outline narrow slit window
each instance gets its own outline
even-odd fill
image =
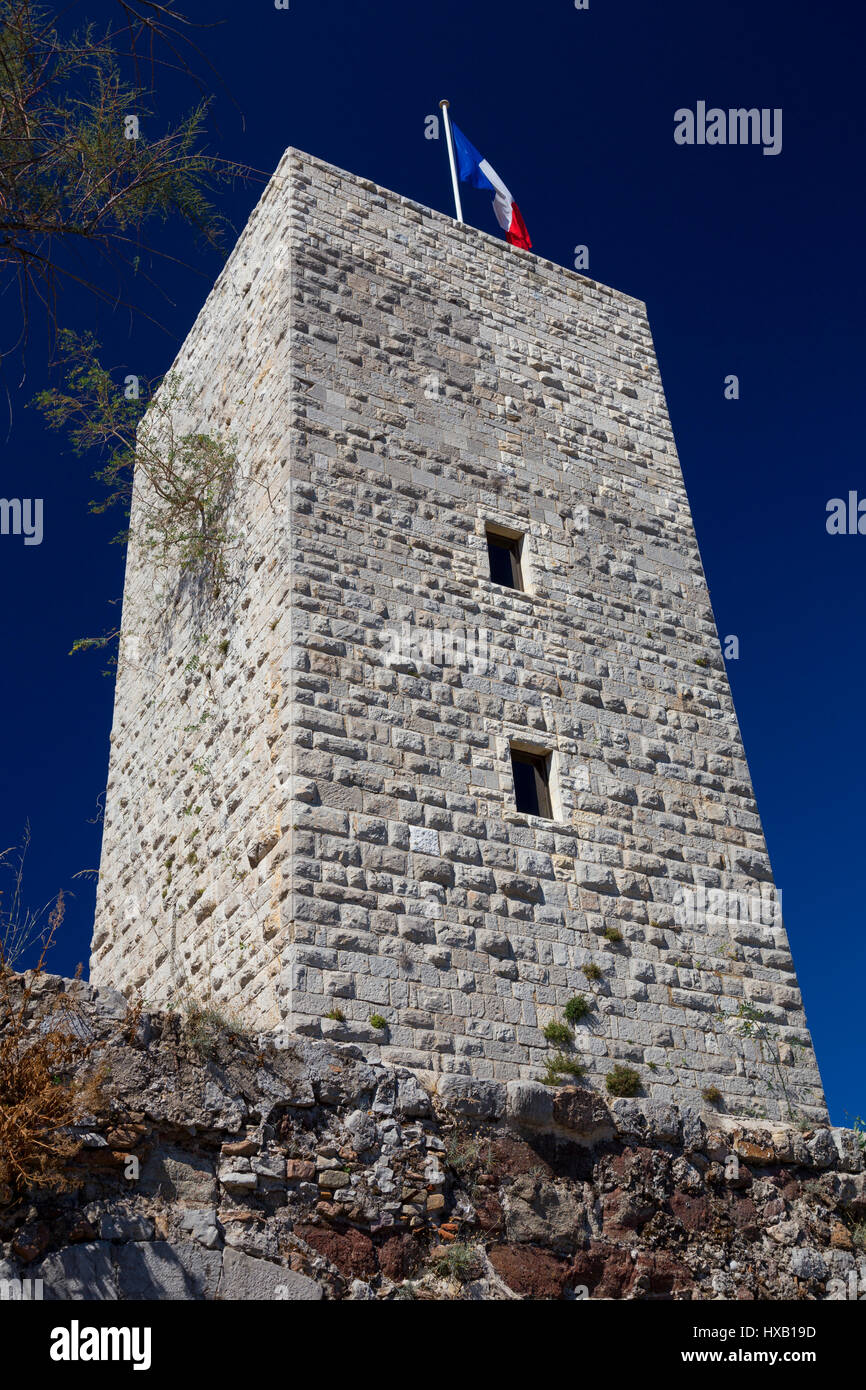
[[[545,818],[552,819],[552,807],[550,791],[550,754],[530,752],[511,748],[511,759],[517,811]]]
[[[525,590],[521,561],[522,536],[511,536],[488,530],[486,534],[491,582],[520,591]]]

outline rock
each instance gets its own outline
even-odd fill
[[[822,1254],[817,1250],[805,1247],[792,1250],[790,1258],[789,1267],[791,1274],[800,1279],[821,1282],[825,1281],[828,1276],[827,1264]]]
[[[506,1092],[503,1083],[481,1080],[449,1073],[440,1076],[437,1081],[437,1094],[444,1108],[449,1112],[480,1119],[498,1119],[504,1114]]]
[[[508,959],[512,957],[513,953],[511,944],[507,936],[500,932],[480,931],[476,933],[476,948],[499,959]]]
[[[774,1147],[769,1144],[760,1144],[749,1140],[741,1136],[737,1136],[734,1140],[734,1150],[739,1157],[756,1166],[774,1164],[777,1160],[777,1155]]]
[[[181,1227],[206,1248],[211,1250],[218,1248],[222,1241],[221,1231],[214,1208],[191,1210],[183,1212],[181,1216]]]
[[[316,1167],[314,1163],[308,1161],[293,1159],[288,1159],[286,1165],[286,1175],[287,1181],[313,1182],[316,1178]]]
[[[216,1296],[222,1262],[221,1252],[203,1249],[200,1244],[173,1244],[166,1240],[151,1243],[129,1244],[116,1247],[117,1276],[121,1297],[127,1300],[193,1300],[212,1299]]]
[[[285,1159],[281,1154],[274,1152],[258,1154],[251,1161],[252,1170],[265,1190],[271,1190],[285,1183],[287,1164]]]
[[[588,1142],[598,1142],[612,1138],[615,1131],[610,1112],[598,1093],[583,1087],[565,1087],[555,1090],[553,1100],[553,1118],[557,1124],[577,1134]]]
[[[342,1169],[337,1168],[323,1171],[319,1173],[318,1178],[319,1186],[328,1191],[340,1190],[351,1185],[351,1175]]]
[[[527,875],[509,875],[502,877],[498,885],[501,892],[505,897],[535,903],[544,902],[543,885],[535,878]]]
[[[256,1173],[252,1169],[250,1161],[240,1158],[231,1160],[229,1163],[221,1165],[218,1176],[221,1186],[231,1193],[241,1193],[253,1191],[256,1187],[258,1180]]]
[[[118,1213],[104,1213],[99,1220],[99,1238],[104,1241],[151,1241],[154,1235],[154,1222],[148,1216]]]
[[[353,1301],[368,1301],[376,1299],[376,1294],[370,1283],[356,1279],[351,1282],[348,1298]]]
[[[221,1148],[221,1155],[229,1157],[249,1157],[258,1153],[260,1148],[258,1140],[251,1138],[246,1138],[241,1140],[224,1143]]]
[[[553,1124],[554,1093],[552,1088],[538,1082],[517,1080],[508,1082],[506,1086],[506,1112],[508,1119],[516,1124],[531,1127],[546,1127]]]
[[[682,1129],[682,1143],[685,1151],[691,1153],[700,1151],[703,1147],[705,1140],[706,1130],[699,1111],[695,1107],[683,1106],[680,1110],[680,1118]]]
[[[810,1138],[806,1139],[807,1162],[810,1166],[823,1169],[832,1167],[837,1161],[837,1149],[831,1131],[827,1128],[821,1128]]]
[[[712,1207],[710,1199],[705,1196],[691,1195],[676,1191],[670,1196],[670,1207],[673,1214],[689,1231],[699,1231],[706,1228],[710,1221],[712,1213]]]
[[[397,1077],[396,1099],[393,1112],[400,1118],[429,1118],[433,1111],[430,1097],[413,1074],[408,1072],[400,1072]]]
[[[282,1265],[250,1256],[234,1248],[227,1248],[224,1254],[218,1296],[223,1301],[255,1300],[306,1301],[322,1300],[322,1288],[317,1282]]]
[[[866,1174],[826,1174],[821,1181],[843,1209],[859,1220],[866,1215]]]
[[[522,1174],[514,1180],[507,1192],[505,1207],[507,1232],[511,1242],[529,1243],[573,1249],[585,1227],[585,1212],[582,1203],[573,1191],[531,1174]]]
[[[277,844],[280,838],[280,831],[275,827],[264,832],[259,836],[248,843],[246,851],[248,862],[251,868],[256,868]]]
[[[830,1239],[831,1247],[845,1251],[853,1251],[855,1247],[849,1231],[842,1223],[838,1222],[832,1227]]]
[[[624,1138],[635,1138],[651,1143],[676,1143],[680,1140],[681,1128],[680,1117],[675,1107],[657,1102],[618,1098],[610,1106],[617,1130]]]
[[[216,1199],[216,1184],[214,1166],[206,1160],[178,1149],[169,1147],[155,1152],[142,1168],[138,1190],[145,1195],[161,1195],[167,1199],[194,1206],[208,1206]]]
[[[47,1257],[37,1266],[31,1266],[28,1276],[43,1279],[43,1298],[47,1301],[84,1300],[113,1301],[119,1298],[117,1271],[112,1259],[112,1247],[106,1242],[67,1246]],[[141,1247],[131,1246],[126,1248],[133,1250]]]
[[[862,1136],[853,1130],[842,1128],[832,1128],[830,1132],[838,1155],[838,1165],[840,1169],[853,1173],[860,1172],[863,1167],[864,1153],[861,1141]]]
[[[12,1252],[25,1264],[39,1258],[47,1248],[51,1239],[49,1227],[43,1222],[32,1222],[18,1228],[13,1237],[11,1244]]]
[[[358,1153],[374,1148],[379,1142],[379,1129],[373,1117],[368,1113],[361,1110],[354,1110],[345,1120],[345,1129],[347,1130],[351,1147]]]
[[[614,894],[618,891],[615,878],[611,869],[597,864],[588,863],[575,860],[574,870],[577,881],[581,886],[596,893],[609,894]]]

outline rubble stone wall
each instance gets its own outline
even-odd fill
[[[77,1128],[81,1147],[69,1170],[75,1185],[69,1192],[0,1190],[0,1298],[233,1300],[756,1299],[866,1299],[866,1166],[862,1133],[825,1126],[758,1125],[692,1107],[625,1098],[608,1104],[589,1087],[546,1087],[525,1079],[501,1082],[443,1073],[431,1094],[410,1071],[366,1058],[359,1047],[297,1038],[283,1045],[217,1030],[205,1038],[178,1015],[139,1014],[116,992],[43,975],[32,990],[24,1039],[60,1019],[93,1048],[84,1066],[102,1075],[102,1102]],[[57,1015],[61,995],[74,1006]]]

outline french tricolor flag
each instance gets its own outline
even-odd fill
[[[530,249],[532,244],[520,211],[510,192],[486,159],[484,159],[458,127],[451,121],[456,156],[460,180],[478,188],[492,190],[494,194],[493,208],[497,219],[504,232],[509,243],[520,248]]]

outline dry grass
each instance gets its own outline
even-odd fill
[[[79,1071],[97,1046],[81,1011],[70,996],[62,993],[37,1027],[29,1020],[35,984],[44,969],[44,961],[64,918],[64,902],[61,894],[51,914],[39,961],[29,979],[15,974],[6,962],[0,944],[0,1206],[40,1186],[62,1191],[76,1185],[68,1166],[81,1147],[78,1138],[68,1131],[90,1114],[101,1109],[99,1073],[91,1069],[83,1079]]]

